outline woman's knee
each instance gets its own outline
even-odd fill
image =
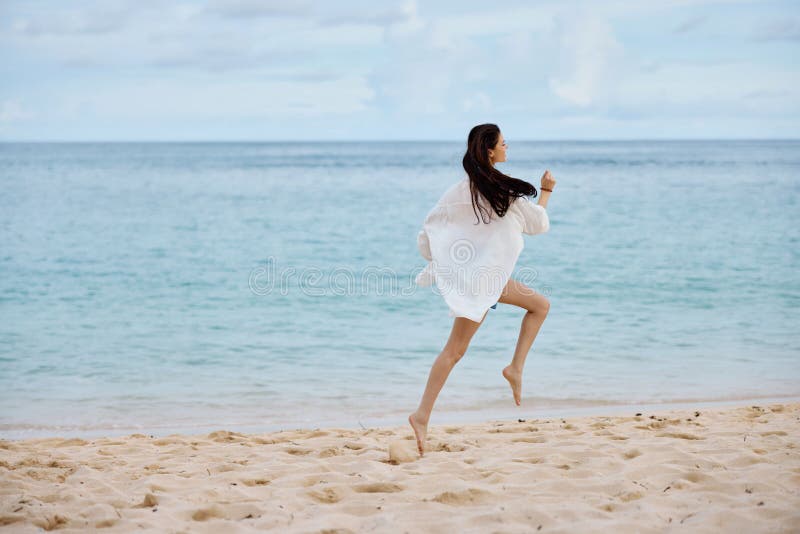
[[[550,302],[547,298],[543,297],[541,297],[542,305],[541,309],[542,313],[546,315],[549,312],[550,308]]]
[[[550,306],[550,301],[546,298],[538,294],[531,297],[526,301],[525,305],[525,309],[529,312],[535,314],[541,315],[545,315],[549,312]]]
[[[467,346],[459,344],[447,344],[442,352],[442,353],[446,360],[447,360],[453,364],[457,363],[464,355],[467,350]]]

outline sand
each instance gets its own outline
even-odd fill
[[[98,527],[113,532],[149,530],[164,532],[254,532],[272,529],[282,532],[714,532],[800,532],[800,403],[674,410],[637,415],[491,421],[479,424],[439,425],[431,420],[427,453],[419,459],[409,425],[388,428],[291,430],[255,435],[220,430],[209,434],[155,437],[139,434],[118,438],[0,441],[0,531],[39,532],[41,528],[70,532]]]

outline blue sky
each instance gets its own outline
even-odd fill
[[[140,0],[74,1],[1,1],[0,9],[0,140],[462,140],[472,124],[496,122],[510,139],[800,138],[800,1],[664,0],[642,1],[410,1],[216,0],[185,2]]]

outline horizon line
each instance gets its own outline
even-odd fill
[[[59,139],[47,140],[38,139],[26,140],[6,140],[0,139],[0,144],[147,144],[188,144],[192,143],[203,144],[243,143],[260,144],[341,143],[420,143],[424,142],[441,143],[464,143],[462,139],[455,140],[443,139],[421,139],[289,139],[285,140],[265,139],[196,139],[167,139],[155,140],[143,139],[117,140],[113,139],[99,140],[88,139],[68,140]],[[550,139],[516,139],[512,142],[529,143],[580,142],[590,143],[595,142],[685,142],[689,141],[704,142],[733,141],[800,141],[800,137],[712,138],[614,138],[572,139],[568,138]]]

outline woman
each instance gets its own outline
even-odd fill
[[[549,301],[530,288],[510,277],[523,246],[522,234],[537,234],[549,231],[549,219],[545,208],[556,182],[547,170],[541,180],[541,196],[529,182],[508,176],[496,169],[494,164],[506,161],[507,146],[498,127],[493,124],[481,124],[470,130],[463,162],[466,176],[448,189],[428,215],[418,237],[418,245],[421,255],[430,262],[415,280],[421,286],[436,284],[450,309],[450,316],[455,317],[451,333],[446,345],[433,364],[419,408],[407,418],[414,431],[420,456],[424,455],[428,421],[436,399],[450,372],[466,351],[471,339],[483,321],[489,308],[495,308],[498,302],[517,306],[526,310],[512,362],[501,371],[511,387],[516,405],[520,405],[522,371],[527,354],[549,310]],[[527,196],[539,197],[538,204],[533,204]]]

